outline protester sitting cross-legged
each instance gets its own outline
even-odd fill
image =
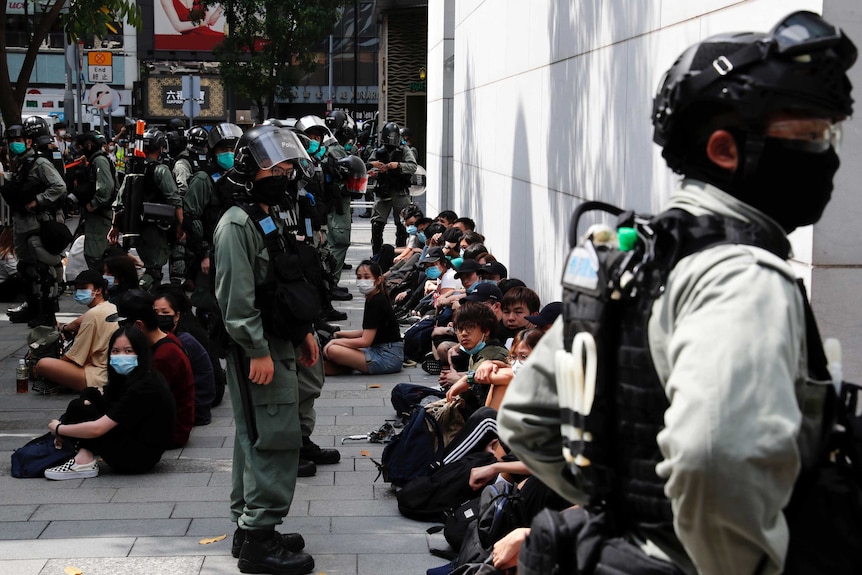
[[[71,401],[63,417],[48,422],[48,429],[56,436],[55,443],[74,442],[78,448],[74,458],[63,464],[45,471],[45,478],[56,480],[77,479],[97,476],[100,472],[95,456],[99,456],[117,473],[145,473],[155,466],[170,443],[175,417],[174,401],[163,377],[152,367],[150,347],[145,335],[134,327],[122,327],[115,331],[109,342],[110,360],[108,371],[108,381],[103,394],[93,388],[87,388],[80,397]]]
[[[61,358],[41,358],[34,367],[33,375],[37,378],[33,385],[34,392],[42,394],[56,393],[62,387],[78,392],[88,387],[102,388],[108,380],[107,365],[108,361],[107,354],[109,339],[118,326],[105,320],[117,311],[115,305],[104,300],[105,282],[100,273],[90,270],[83,270],[75,279],[76,291],[74,296],[77,303],[87,306],[88,310],[71,326],[62,325],[59,330],[65,335],[75,335],[74,343]]]
[[[373,375],[400,372],[404,358],[401,337],[391,302],[387,293],[381,269],[377,263],[367,260],[359,264],[356,271],[358,289],[365,295],[366,299],[361,330],[339,331],[333,334],[333,339],[325,346],[323,351],[327,375],[343,373],[345,369],[354,370]]]
[[[193,373],[190,362],[181,342],[175,335],[163,332],[159,327],[157,316],[154,306],[154,297],[149,293],[138,289],[128,291],[117,305],[118,313],[115,319],[122,325],[133,325],[143,332],[150,344],[154,369],[164,377],[175,400],[176,419],[171,439],[170,448],[177,448],[186,444],[194,424],[195,392]]]
[[[216,379],[214,365],[208,352],[201,342],[185,328],[186,320],[197,321],[190,314],[181,312],[183,308],[190,309],[190,303],[180,287],[172,284],[163,284],[152,289],[159,328],[162,332],[175,334],[182,344],[190,362],[194,378],[195,399],[194,418],[194,426],[207,425],[211,422],[211,407],[216,396]]]

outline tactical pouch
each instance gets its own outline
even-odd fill
[[[143,222],[154,224],[161,229],[167,230],[174,224],[176,216],[176,207],[166,204],[147,202],[143,202],[142,211]]]

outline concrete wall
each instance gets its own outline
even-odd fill
[[[719,32],[769,29],[784,15],[799,8],[823,13],[862,45],[862,11],[857,0],[567,0],[429,0],[428,161],[428,212],[446,208],[474,218],[493,253],[518,277],[536,288],[544,302],[560,298],[559,278],[566,247],[565,234],[572,209],[582,200],[597,199],[655,213],[663,206],[678,179],[668,170],[652,140],[651,101],[663,73],[689,44]],[[862,315],[853,292],[862,282],[862,250],[858,249],[854,231],[862,211],[862,197],[851,193],[862,179],[862,123],[855,119],[846,122],[842,166],[831,205],[820,225],[798,231],[793,238],[798,269],[808,284],[824,337],[839,336],[845,346],[845,372],[859,379],[862,368],[862,334],[856,335]],[[853,71],[856,86],[862,86],[862,64]]]

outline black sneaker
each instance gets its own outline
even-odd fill
[[[303,550],[305,546],[305,541],[301,534],[297,533],[280,534],[282,547],[292,552],[298,552]],[[242,546],[246,539],[246,530],[238,528],[234,532],[231,550],[232,556],[237,559],[239,558]]]
[[[338,311],[333,308],[323,311],[320,317],[324,321],[328,322],[333,321],[342,321],[347,319],[347,314],[343,312]]]
[[[317,465],[334,464],[340,462],[340,453],[337,449],[329,448],[321,448],[308,437],[303,437],[303,444],[300,450],[300,459],[310,461]]]
[[[39,378],[32,382],[32,392],[38,395],[54,395],[60,393],[61,387],[59,384],[49,381],[43,378]]]
[[[238,564],[238,568],[242,573],[290,575],[303,575],[310,572],[314,569],[314,561],[311,555],[306,553],[289,551],[282,544],[282,536],[273,530],[249,530],[241,547]]]
[[[340,291],[332,290],[329,294],[331,300],[336,301],[349,301],[353,299],[353,295],[345,291]]]
[[[442,368],[442,362],[434,358],[430,353],[421,364],[422,369],[427,373],[431,375],[440,375]]]
[[[349,270],[353,269],[353,268],[352,264],[346,263],[345,262],[342,266],[342,269],[345,270]]]

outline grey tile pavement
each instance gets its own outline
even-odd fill
[[[36,479],[16,479],[9,476],[11,451],[44,431],[48,420],[62,413],[71,395],[46,397],[15,393],[14,370],[18,358],[24,357],[27,328],[8,323],[0,308],[0,572],[22,575],[62,574],[67,566],[77,567],[86,575],[184,575],[237,573],[236,562],[230,555],[230,537],[234,528],[227,518],[234,425],[228,400],[214,410],[211,425],[194,429],[190,441],[183,449],[167,452],[155,470],[146,475],[126,476],[113,474],[106,465],[98,478],[58,482]],[[364,442],[341,444],[343,436],[371,431],[393,416],[388,397],[394,384],[405,381],[434,385],[436,380],[415,367],[390,376],[344,376],[328,378],[321,398],[316,403],[318,422],[313,439],[323,446],[338,446],[343,461],[333,466],[320,466],[316,477],[298,479],[295,501],[282,529],[302,532],[316,563],[314,572],[335,575],[423,574],[427,568],[445,563],[428,552],[430,540],[436,548],[444,544],[424,532],[429,525],[400,517],[392,490],[377,477],[376,467],[363,452],[379,462],[383,446]],[[345,272],[342,284],[350,287],[356,299],[334,304],[349,314],[347,322],[340,322],[347,330],[361,327],[362,306],[350,272]],[[370,230],[367,222],[354,222],[353,243],[347,260],[355,265],[370,254]],[[70,317],[81,310],[67,297],[61,302],[62,315]],[[225,534],[227,539],[203,546],[199,540]]]

